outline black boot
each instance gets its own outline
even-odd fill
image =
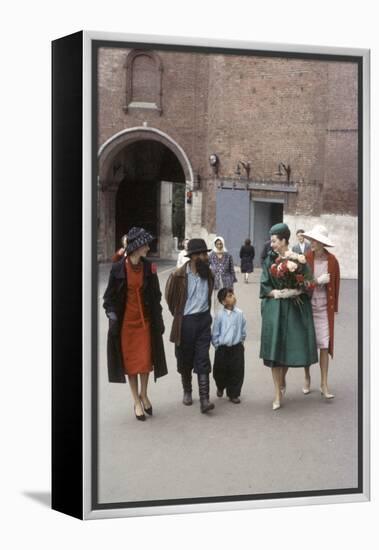
[[[192,400],[192,374],[191,370],[187,370],[181,374],[183,389],[183,399],[182,401],[184,405],[192,405],[193,401]]]
[[[198,377],[199,392],[200,400],[200,408],[202,413],[205,413],[213,409],[214,409],[214,404],[209,401],[209,374],[199,374]]]

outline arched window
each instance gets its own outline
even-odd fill
[[[162,115],[162,80],[163,66],[160,57],[154,52],[142,50],[133,50],[128,53],[126,64],[126,104],[124,108],[125,113],[131,108],[144,109],[155,109]]]

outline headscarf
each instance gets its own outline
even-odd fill
[[[219,251],[216,246],[216,242],[219,240],[221,241],[223,245],[223,249],[222,252],[227,252],[227,248],[226,250],[225,243],[223,237],[219,236],[217,236],[214,240],[213,242],[214,244],[212,251],[219,253]]]

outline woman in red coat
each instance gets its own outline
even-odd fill
[[[310,240],[311,250],[306,255],[307,261],[313,272],[316,285],[312,297],[312,307],[316,336],[317,346],[320,351],[320,356],[319,361],[321,373],[321,378],[320,389],[322,395],[327,399],[331,399],[335,396],[329,392],[328,385],[328,375],[329,355],[333,358],[334,346],[334,317],[336,312],[338,312],[338,304],[340,281],[340,272],[338,259],[325,248],[334,246],[328,237],[327,229],[321,225],[316,225],[311,232],[304,233],[304,237]],[[304,394],[310,394],[310,369],[308,366],[305,370],[305,384],[303,390]]]
[[[153,370],[155,379],[168,373],[162,337],[164,330],[161,301],[161,295],[156,268],[146,257],[153,237],[144,228],[132,227],[127,236],[126,255],[122,255],[120,259],[112,264],[108,285],[104,295],[104,308],[109,321],[107,348],[109,382],[124,383],[127,374],[134,403],[134,410],[137,420],[146,420],[145,412],[150,416],[154,413],[147,391],[149,376]]]

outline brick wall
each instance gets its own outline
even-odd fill
[[[99,146],[116,133],[124,129],[146,124],[166,133],[182,147],[190,160],[195,176],[200,178],[201,194],[201,224],[207,233],[215,232],[215,192],[218,182],[208,162],[210,153],[217,153],[220,160],[219,177],[233,180],[238,160],[247,160],[251,162],[250,180],[284,182],[285,178],[276,175],[279,162],[291,165],[291,178],[298,186],[298,193],[287,196],[284,204],[285,216],[318,216],[325,214],[357,216],[357,67],[351,63],[251,56],[234,56],[163,51],[157,52],[163,64],[162,85],[162,113],[154,109],[130,109],[125,112],[127,82],[125,65],[129,49],[106,48],[99,51],[99,133],[98,138]],[[143,81],[141,93],[141,74],[151,75],[151,64],[145,60],[138,78],[138,94],[143,98]],[[146,82],[146,97],[152,101],[156,83]]]

